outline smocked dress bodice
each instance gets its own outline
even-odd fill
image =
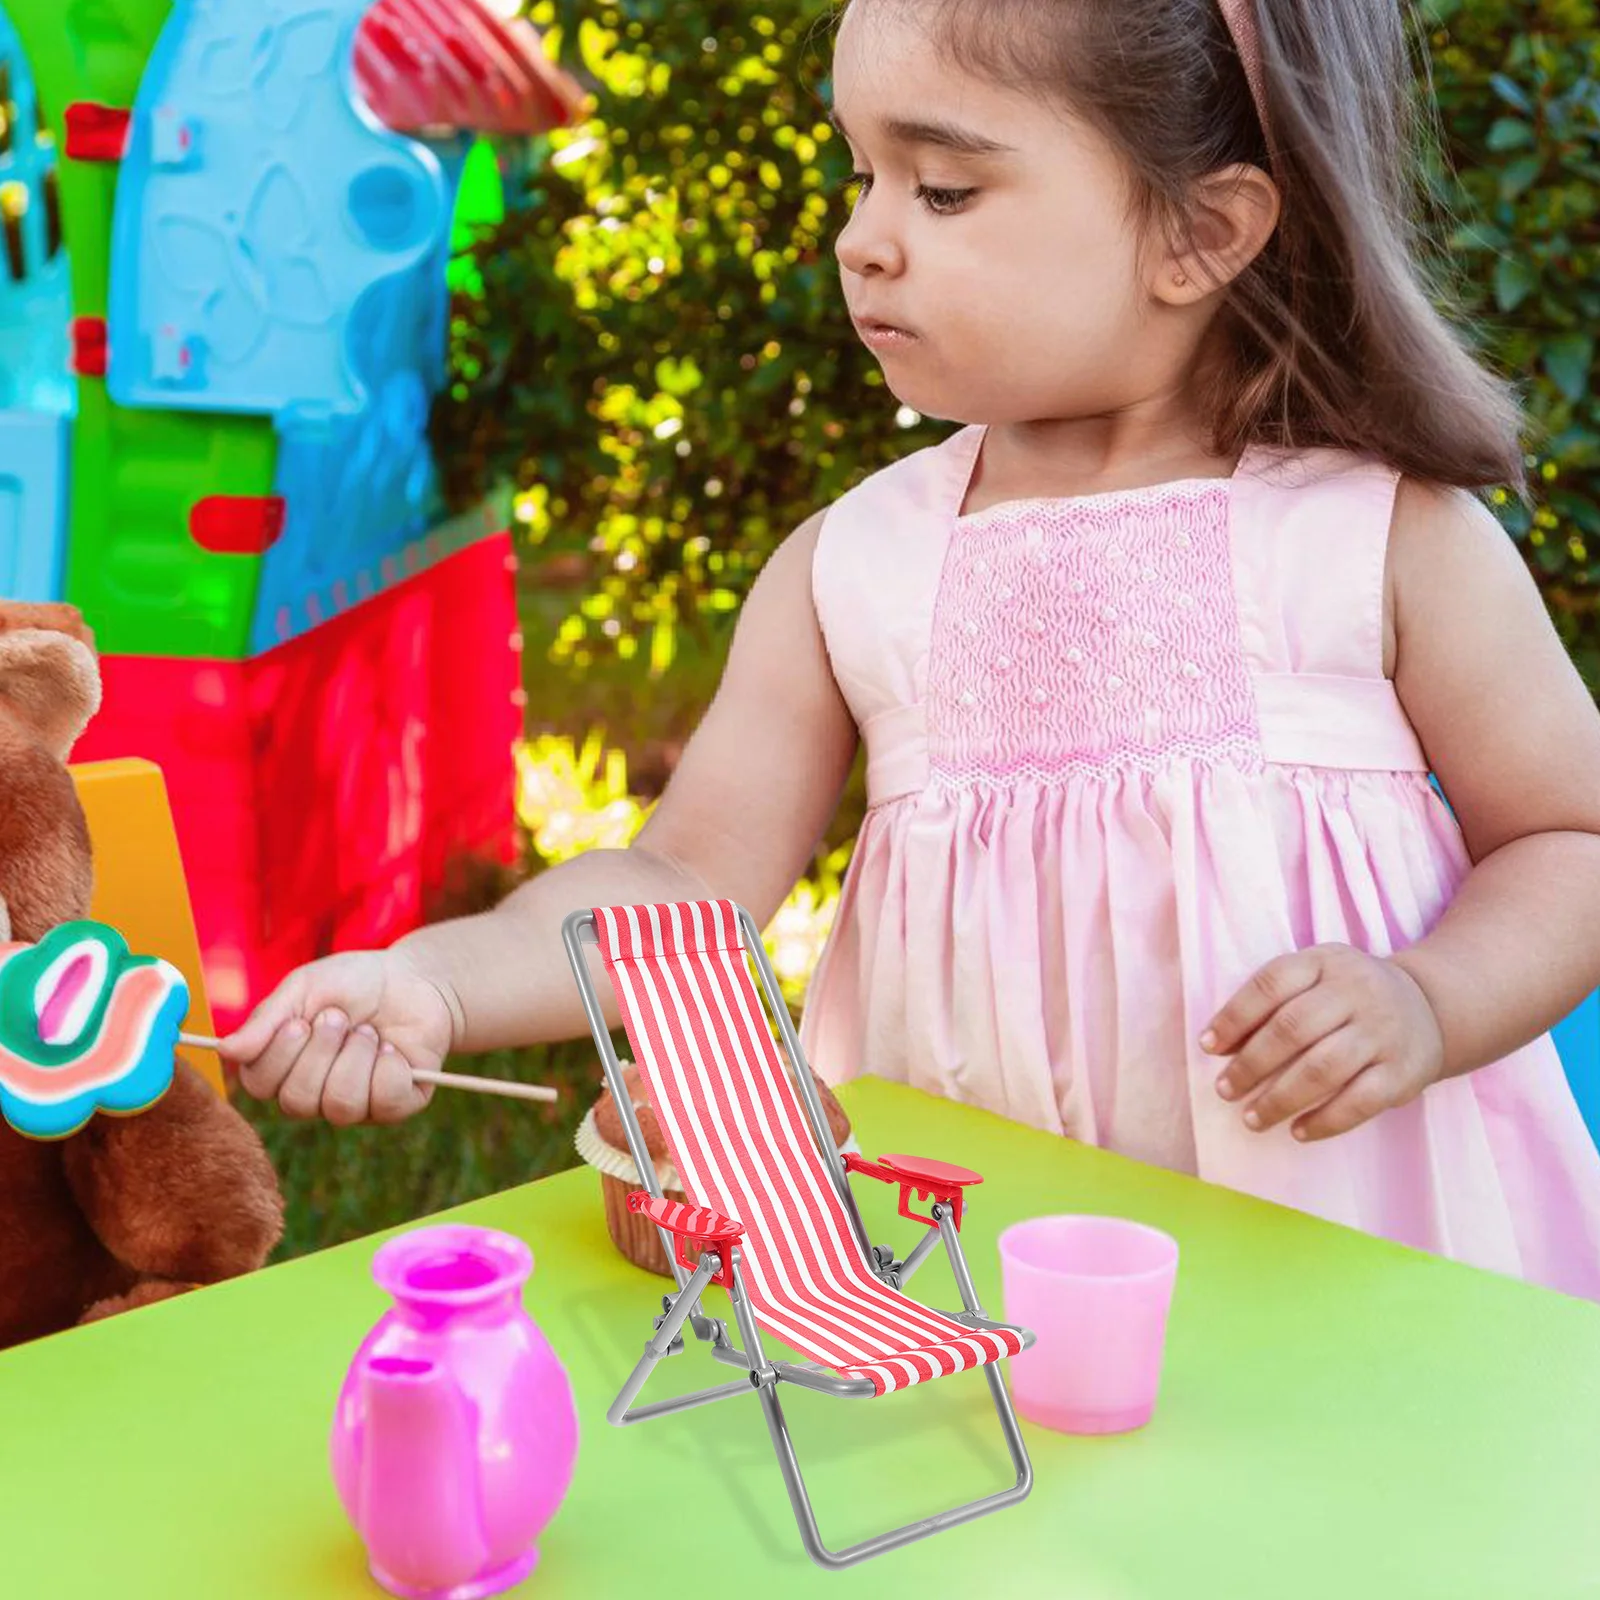
[[[1335,451],[1247,451],[1234,475],[1080,497],[1013,501],[961,515],[984,435],[973,426],[876,474],[829,508],[814,551],[813,598],[831,664],[866,745],[868,805],[832,933],[806,999],[800,1039],[817,1071],[834,1082],[868,1071],[1415,1245],[1600,1296],[1600,1165],[1548,1039],[1328,1142],[1300,1145],[1285,1128],[1254,1134],[1213,1089],[1220,1067],[1196,1043],[1210,1017],[1259,966],[1291,949],[1337,941],[1383,956],[1425,935],[1471,865],[1383,663],[1384,571],[1397,479],[1385,465]]]

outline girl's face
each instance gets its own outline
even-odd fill
[[[1104,138],[1058,110],[945,65],[919,22],[915,0],[872,0],[845,13],[834,58],[834,117],[866,182],[836,246],[849,313],[898,399],[920,413],[947,420],[999,424],[1104,413],[1148,394],[1158,369],[1147,326],[1152,307],[1124,170]],[[903,331],[876,335],[874,322]]]

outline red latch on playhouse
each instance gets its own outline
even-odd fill
[[[283,532],[286,515],[286,501],[280,496],[207,496],[190,508],[189,523],[191,537],[206,551],[221,554],[263,554],[274,545]]]
[[[126,151],[131,115],[130,109],[81,101],[68,104],[65,110],[65,153],[69,158],[86,161],[116,162],[122,159]]]
[[[74,319],[71,325],[72,351],[71,365],[74,372],[83,376],[105,376],[108,362],[108,339],[106,318],[85,315]]]

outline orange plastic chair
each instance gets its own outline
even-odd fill
[[[187,883],[163,776],[157,765],[136,758],[73,765],[71,770],[87,819],[95,860],[95,886],[90,916],[119,930],[135,953],[162,957],[184,974],[192,999],[184,1031],[205,1035],[214,1033]],[[223,1067],[214,1052],[185,1049],[180,1053],[220,1093],[225,1093]]]

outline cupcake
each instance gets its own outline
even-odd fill
[[[644,1187],[629,1149],[621,1115],[608,1086],[588,1112],[577,1130],[575,1145],[582,1160],[600,1173],[608,1231],[619,1252],[633,1263],[661,1276],[672,1276],[657,1225],[627,1208],[626,1197],[631,1191]],[[623,1062],[624,1081],[661,1189],[668,1200],[688,1201],[638,1069],[632,1062]],[[847,1115],[829,1088],[818,1079],[817,1088],[834,1142],[842,1151],[857,1149]]]

